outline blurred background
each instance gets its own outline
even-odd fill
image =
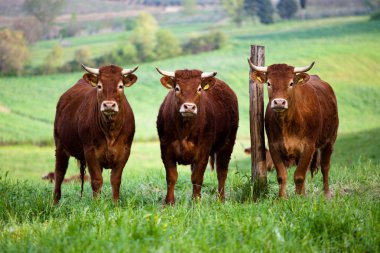
[[[10,162],[0,165],[0,172],[9,171],[16,173],[30,166],[31,161],[39,165],[29,171],[36,175],[54,168],[53,124],[56,104],[61,94],[78,81],[83,74],[80,64],[96,67],[107,64],[114,64],[129,68],[139,65],[137,83],[125,91],[136,118],[135,150],[130,159],[143,163],[145,149],[153,149],[150,153],[155,160],[149,167],[161,167],[155,121],[159,107],[167,92],[161,85],[155,67],[172,71],[185,68],[219,72],[217,77],[228,83],[239,96],[240,124],[233,161],[241,167],[250,168],[249,157],[244,155],[243,148],[250,146],[249,133],[248,73],[249,69],[246,60],[250,53],[250,44],[260,44],[266,46],[266,64],[283,63],[300,66],[316,61],[316,65],[310,73],[317,74],[332,85],[338,97],[340,120],[339,136],[333,161],[343,164],[355,164],[361,159],[379,161],[380,121],[378,110],[380,103],[379,61],[380,57],[380,0],[162,0],[0,0],[0,146],[0,160]],[[21,153],[31,157],[15,165],[10,161]],[[43,152],[37,147],[44,147]]]

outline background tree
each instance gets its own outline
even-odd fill
[[[155,59],[154,50],[156,43],[156,39],[155,34],[158,29],[158,25],[156,19],[151,15],[147,13],[141,13],[136,20],[136,25],[132,33],[130,40],[137,50],[138,58],[143,62]]]
[[[185,14],[190,15],[194,13],[196,9],[196,0],[183,0],[182,2],[183,10]]]
[[[180,55],[182,51],[179,40],[169,31],[167,30],[159,30],[156,34],[156,41],[155,54],[158,60],[159,59],[163,59],[172,57]]]
[[[29,57],[29,50],[26,42],[22,32],[18,31],[13,31],[9,29],[1,29],[0,32],[0,74],[21,74],[24,67]]]
[[[298,9],[297,2],[294,0],[280,0],[278,4],[277,5],[277,9],[279,14],[282,19],[289,19],[293,17],[297,13]]]
[[[64,53],[63,48],[58,44],[56,44],[49,53],[46,57],[44,63],[44,67],[42,72],[45,74],[50,74],[58,71],[59,67],[61,67],[62,66]]]
[[[25,18],[18,18],[12,25],[13,30],[21,31],[28,42],[29,43],[33,43],[37,41],[41,38],[42,32],[42,26],[40,22],[34,17],[29,17]]]
[[[261,23],[266,24],[270,24],[274,22],[273,18],[274,8],[273,8],[271,0],[256,0],[257,4],[257,15],[259,18]]]
[[[251,18],[254,19],[256,15],[257,10],[257,0],[244,0],[244,11],[246,16]]]
[[[244,17],[244,0],[222,0],[222,3],[224,8],[227,12],[230,18],[235,24],[239,26],[242,24]]]
[[[48,35],[50,27],[56,16],[57,16],[64,6],[66,2],[66,0],[25,0],[23,4],[23,8],[28,14],[33,15],[36,19],[40,21],[43,27],[43,34],[45,37]]]

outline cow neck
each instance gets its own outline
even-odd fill
[[[197,123],[199,120],[199,115],[195,116],[191,118],[185,118],[180,115],[180,113],[176,112],[175,111],[176,115],[175,124],[176,129],[176,133],[179,139],[190,139],[193,135],[194,137],[194,132],[196,128],[194,128],[198,125]]]
[[[97,111],[99,115],[98,120],[99,118],[99,126],[105,136],[107,140],[108,145],[113,145],[114,142],[117,138],[120,133],[123,123],[124,118],[123,117],[124,112],[121,106],[119,112],[115,115],[111,116],[107,116],[100,112],[100,111],[97,105]]]

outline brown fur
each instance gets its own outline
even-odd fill
[[[201,196],[201,187],[203,182],[203,178],[209,157],[211,157],[211,163],[216,162],[216,167],[218,182],[218,191],[220,199],[224,200],[224,186],[227,175],[230,158],[233,148],[235,142],[238,125],[238,108],[237,97],[230,87],[222,81],[213,77],[202,80],[201,77],[202,72],[198,70],[179,70],[175,72],[175,78],[168,80],[173,88],[177,85],[182,89],[177,93],[171,89],[162,104],[160,108],[157,120],[157,126],[161,149],[161,155],[166,171],[167,188],[166,203],[171,204],[175,203],[174,192],[174,188],[178,177],[177,168],[177,164],[191,165],[192,174],[191,179],[193,186],[193,197],[197,198]],[[179,108],[185,102],[191,102],[196,104],[198,109],[197,115],[190,118],[183,118],[179,112]],[[203,88],[198,94],[197,91],[200,84]],[[164,87],[169,87],[166,83]],[[164,81],[168,78],[164,77]]]
[[[77,183],[81,182],[81,176],[80,174],[78,175],[74,175],[68,178],[65,178],[63,181],[63,183],[73,182],[77,182]],[[52,183],[55,181],[55,174],[54,172],[50,172],[42,176],[43,181],[44,180],[48,180],[51,184]],[[89,179],[90,179],[88,175],[84,175],[83,181],[89,181]]]
[[[54,127],[54,136],[56,148],[56,158],[55,179],[54,200],[57,204],[61,197],[61,185],[67,169],[69,157],[73,156],[79,161],[81,170],[82,177],[84,177],[84,170],[87,165],[90,175],[94,198],[100,193],[103,182],[102,174],[103,168],[107,168],[112,169],[111,176],[111,183],[114,201],[118,201],[122,171],[129,157],[135,130],[134,117],[132,110],[124,94],[123,86],[118,87],[118,83],[128,87],[136,81],[137,77],[132,74],[122,77],[121,72],[122,68],[112,65],[99,68],[101,73],[97,76],[88,73],[71,88],[62,95],[57,105],[57,109]],[[107,116],[100,111],[100,104],[105,100],[114,100],[118,105],[120,111],[111,116]],[[90,82],[96,86],[99,81],[102,85],[101,91],[96,87],[91,87]]]
[[[296,161],[297,167],[294,174],[294,179],[297,194],[305,194],[305,178],[307,170],[310,166],[313,175],[317,168],[318,153],[320,153],[320,164],[323,176],[324,192],[328,198],[331,194],[329,190],[328,177],[330,165],[330,159],[335,141],[337,136],[338,123],[338,115],[336,98],[332,89],[329,84],[323,81],[317,76],[310,76],[305,73],[293,74],[294,67],[283,64],[276,64],[268,67],[267,73],[254,72],[253,77],[259,76],[268,83],[269,102],[266,110],[265,121],[265,126],[269,144],[269,148],[277,173],[277,178],[280,185],[280,197],[286,197],[286,187],[287,173],[286,168],[290,166],[292,161]],[[287,100],[288,104],[288,109],[282,112],[275,112],[270,105],[274,98],[282,98]]]

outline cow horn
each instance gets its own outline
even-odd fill
[[[175,77],[175,73],[173,72],[161,70],[160,69],[156,67],[156,70],[161,74],[165,76],[172,77],[174,78]]]
[[[312,62],[310,66],[300,67],[295,67],[294,69],[294,73],[298,73],[305,72],[309,71],[314,65],[315,62]]]
[[[216,72],[204,72],[201,74],[201,78],[204,78],[213,77],[218,73]]]
[[[95,68],[91,68],[86,66],[82,64],[83,65],[81,65],[84,70],[90,73],[95,75],[99,75],[99,69]]]
[[[260,67],[253,64],[249,58],[248,61],[248,62],[252,70],[259,71],[257,72],[262,72],[266,73],[267,71],[267,67]]]
[[[133,69],[123,69],[121,72],[122,75],[126,75],[131,74],[137,70],[138,68],[138,66],[137,66]]]

